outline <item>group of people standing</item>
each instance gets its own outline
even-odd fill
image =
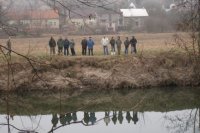
[[[72,56],[75,56],[76,55],[75,51],[74,47],[75,49],[75,43],[73,39],[72,39],[69,41],[66,37],[63,41],[62,37],[59,38],[57,42],[57,43],[56,42],[54,38],[52,36],[49,41],[50,53],[50,55],[55,55],[56,44],[57,44],[57,45],[58,49],[58,55],[62,55],[63,53],[63,49],[64,51],[64,55],[69,55],[69,48],[71,51]]]
[[[111,55],[115,55],[116,53],[116,47],[117,49],[117,54],[119,55],[121,54],[122,42],[120,38],[120,37],[119,35],[115,41],[114,37],[113,36],[110,40],[110,42],[108,38],[104,36],[101,41],[101,43],[103,47],[104,55],[109,55],[109,52],[108,47],[110,43],[111,47]],[[126,40],[124,42],[125,49],[125,53],[127,56],[129,49],[130,44],[131,46],[131,54],[136,53],[137,53],[136,45],[137,43],[137,39],[133,36],[131,40],[130,41],[128,37],[126,37]]]
[[[70,55],[70,51],[71,51],[71,55],[74,56],[76,55],[75,48],[75,43],[73,39],[69,40],[67,38],[63,39],[60,37],[57,42],[55,41],[53,37],[51,37],[49,41],[50,53],[51,55],[55,55],[56,44],[58,48],[58,55],[62,55],[63,54],[66,56]],[[111,55],[115,55],[117,50],[117,54],[121,56],[122,42],[119,35],[116,40],[113,36],[109,41],[108,37],[106,37],[104,36],[101,41],[101,43],[103,47],[104,55],[109,55],[109,43],[111,46]],[[82,50],[82,55],[85,56],[87,55],[87,51],[89,56],[91,55],[92,56],[94,55],[93,48],[95,44],[91,36],[87,39],[88,38],[84,37],[81,42]],[[137,53],[137,49],[136,48],[137,41],[135,37],[134,36],[129,40],[128,36],[124,42],[125,50],[124,52],[127,56],[129,49],[130,44],[131,46],[131,54],[136,53]]]
[[[75,44],[74,39],[68,40],[67,38],[63,39],[62,38],[62,37],[59,38],[57,42],[58,43],[56,43],[55,39],[52,36],[49,41],[50,53],[50,55],[55,55],[56,44],[57,44],[57,45],[58,49],[58,55],[62,55],[64,53],[65,57],[66,56],[70,55],[70,49],[71,51],[71,55],[74,56],[76,55],[75,48]],[[93,42],[92,37],[89,37],[88,41],[85,36],[81,42],[82,48],[82,55],[87,55],[87,48],[88,50],[89,55],[93,55],[93,51],[94,41]]]

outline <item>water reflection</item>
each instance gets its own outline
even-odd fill
[[[5,133],[7,132],[10,133],[24,132],[25,133],[48,133],[46,132],[53,133],[53,132],[60,133],[64,132],[68,129],[71,129],[70,131],[74,132],[79,129],[84,130],[88,131],[85,127],[93,127],[96,129],[102,128],[102,126],[106,126],[108,130],[115,129],[115,133],[120,133],[116,127],[120,127],[125,130],[126,129],[128,133],[132,131],[138,131],[146,133],[150,130],[155,133],[163,132],[161,133],[169,133],[167,132],[174,133],[200,133],[199,120],[199,109],[191,109],[193,110],[188,110],[169,112],[164,113],[154,112],[144,112],[144,113],[132,111],[116,111],[94,112],[75,112],[63,114],[58,114],[31,116],[26,116],[0,115],[0,132]],[[70,128],[67,128],[71,126],[74,127],[73,130]],[[7,131],[5,126],[8,126]],[[123,125],[122,127],[119,125]]]
[[[132,108],[124,110],[108,107],[112,110],[102,111],[98,111],[98,109],[95,109],[96,111],[89,109],[86,111],[79,111],[71,112],[67,111],[66,106],[61,94],[60,93],[60,97],[52,104],[58,105],[53,107],[57,108],[51,110],[51,105],[48,111],[46,111],[46,107],[40,106],[41,111],[37,111],[37,106],[41,104],[37,104],[33,103],[30,105],[33,106],[35,112],[29,110],[33,108],[27,108],[30,103],[23,105],[19,105],[17,104],[23,101],[12,99],[7,94],[5,100],[6,109],[0,110],[2,114],[0,114],[0,133],[59,133],[72,132],[103,133],[109,132],[119,133],[123,132],[130,133],[134,132],[147,133],[151,132],[154,133],[200,133],[200,117],[199,108],[187,110],[167,112],[139,112],[135,109]],[[17,110],[13,109],[13,105],[17,105]],[[198,105],[194,105],[199,107]],[[50,105],[49,104],[44,105]]]
[[[113,124],[116,125],[117,121],[119,121],[119,124],[123,124],[124,116],[125,115],[128,123],[131,123],[132,120],[134,124],[137,124],[138,120],[138,112],[132,112],[133,115],[131,117],[131,112],[129,111],[111,111],[106,111],[104,117],[103,117],[100,119],[98,121],[103,119],[106,126],[108,126],[112,119]],[[71,124],[71,122],[77,122],[77,112],[72,112],[74,113],[60,114],[52,114],[52,120],[51,120],[53,127],[57,127],[56,126],[58,123],[59,120],[62,126],[63,125]],[[83,122],[86,126],[93,125],[97,122],[96,112],[84,112],[83,118],[78,118],[84,121]],[[97,113],[99,113],[98,111]],[[114,115],[111,115],[112,114]]]

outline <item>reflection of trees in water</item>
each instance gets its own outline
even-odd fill
[[[166,116],[164,118],[167,122],[166,126],[169,131],[170,129],[170,132],[179,133],[185,133],[190,131],[191,133],[193,130],[193,133],[199,133],[200,131],[200,116],[199,107],[198,109],[194,109],[190,111],[189,111],[183,115],[184,114],[172,116],[166,114]]]
[[[19,103],[18,98],[16,102],[16,99],[12,101],[11,100],[9,93],[6,93],[5,99],[6,105],[6,123],[0,123],[1,126],[7,126],[8,133],[10,133],[14,130],[11,129],[14,129],[20,132],[27,133],[37,133],[36,131],[39,127],[42,116],[41,115],[39,121],[36,121],[36,115],[35,117],[31,116],[27,117],[29,118],[32,125],[31,129],[26,127],[26,125],[25,125],[26,123],[24,123],[22,118],[20,117],[22,116],[19,116],[21,121],[20,121],[23,127],[22,129],[21,127],[21,129],[12,124],[11,125],[11,121],[15,120],[14,119],[14,115],[10,113],[10,103],[13,103],[18,105],[18,101]],[[28,111],[27,108],[24,108],[24,110]],[[35,122],[36,127],[32,126],[34,125]]]

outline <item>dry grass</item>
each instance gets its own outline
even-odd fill
[[[143,51],[143,53],[155,53],[165,51],[167,51],[173,48],[174,46],[169,43],[172,42],[172,38],[174,33],[161,33],[155,34],[141,33],[139,34],[135,34],[136,39],[137,37],[138,43],[138,51]],[[23,54],[27,54],[28,53],[35,56],[39,55],[40,56],[49,54],[49,50],[48,43],[50,36],[45,36],[47,37],[35,38],[13,38],[12,41],[12,49],[16,51]],[[102,55],[103,53],[102,47],[100,41],[103,36],[104,35],[92,35],[96,45],[95,45],[94,49],[95,55]],[[81,55],[81,45],[80,43],[83,37],[84,36],[68,36],[69,39],[74,39],[76,44],[75,48],[78,55]],[[117,37],[115,36],[121,36],[121,38],[124,42],[126,36],[131,37],[132,35],[125,34],[121,35],[119,34],[117,35],[110,35],[107,37],[111,38],[111,36]],[[3,44],[7,43],[6,42],[6,39],[0,39],[0,43]],[[54,38],[57,40],[59,37],[59,35],[55,35]],[[124,45],[122,48],[122,51],[124,51]]]

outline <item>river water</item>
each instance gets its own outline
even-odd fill
[[[190,109],[186,110],[167,112],[137,112],[129,111],[131,112],[123,111],[97,112],[78,112],[63,114],[64,115],[56,114],[51,114],[31,116],[9,116],[10,127],[1,124],[8,124],[8,116],[4,114],[0,115],[0,124],[1,122],[0,131],[2,133],[6,133],[10,131],[12,133],[16,133],[23,132],[23,130],[36,132],[41,133],[53,132],[58,133],[66,133],[64,132],[73,133],[106,133],[124,133],[122,132],[129,133],[185,133],[200,133],[199,122],[199,109]]]
[[[38,93],[33,95],[21,93],[24,95],[13,94],[8,96],[9,95],[0,94],[0,133],[49,133],[47,132],[56,133],[110,133],[183,133],[200,133],[199,91],[185,90],[176,90],[164,91],[159,90],[139,91],[127,92],[122,94],[120,93],[106,93],[100,94],[99,92],[90,94],[85,94],[76,96],[69,98],[66,93],[50,94],[44,94]],[[85,108],[79,108],[80,106]]]

